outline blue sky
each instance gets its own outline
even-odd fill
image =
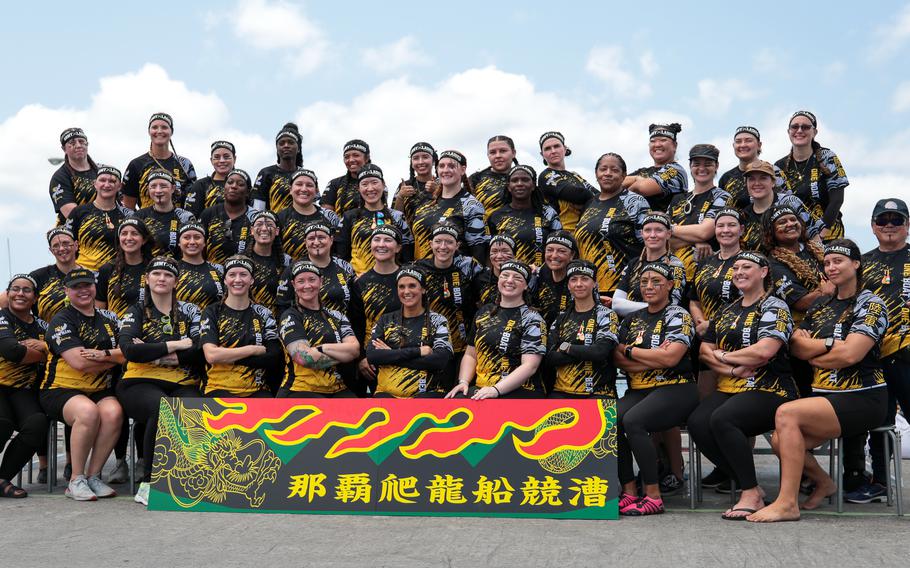
[[[730,141],[734,127],[751,123],[762,130],[766,158],[776,159],[787,151],[786,122],[793,109],[808,108],[820,117],[819,141],[840,154],[852,183],[847,196],[848,226],[868,249],[868,212],[877,197],[907,192],[893,164],[907,157],[910,84],[906,61],[910,51],[910,4],[903,2],[817,4],[791,1],[744,5],[725,2],[673,3],[522,3],[521,7],[485,2],[406,4],[288,2],[247,0],[222,2],[158,2],[153,7],[119,3],[61,4],[49,9],[17,3],[5,8],[5,21],[18,23],[0,37],[7,81],[0,93],[0,197],[12,205],[0,211],[0,237],[12,239],[14,272],[50,262],[39,237],[53,219],[46,185],[52,171],[45,158],[60,153],[56,140],[61,129],[78,123],[88,131],[93,158],[121,166],[147,149],[146,122],[149,113],[163,108],[175,115],[175,145],[206,175],[208,142],[224,136],[238,144],[239,164],[253,174],[274,159],[270,141],[285,120],[297,120],[304,135],[304,159],[324,181],[341,174],[340,145],[349,138],[365,138],[391,179],[406,175],[406,149],[417,139],[467,152],[470,170],[484,168],[484,141],[502,131],[517,139],[520,160],[537,165],[536,136],[548,129],[562,130],[575,153],[567,165],[591,179],[593,158],[605,151],[620,151],[632,167],[647,162],[646,126],[652,121],[681,120],[680,156],[694,143],[713,142],[721,148],[722,169],[733,165]],[[9,260],[0,252],[4,272]]]

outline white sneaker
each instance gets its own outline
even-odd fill
[[[99,474],[97,474],[88,478],[87,483],[92,492],[99,498],[115,497],[117,494],[115,490],[102,481]]]
[[[150,483],[146,482],[142,482],[139,486],[137,491],[134,497],[134,501],[148,507],[148,500],[150,489]]]
[[[97,500],[97,497],[90,487],[84,475],[72,476],[64,495],[78,501],[93,501]]]
[[[116,459],[116,466],[113,472],[109,476],[108,483],[119,484],[126,483],[129,477],[129,469],[125,459]]]

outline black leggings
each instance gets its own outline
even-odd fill
[[[756,477],[753,455],[749,437],[765,433],[773,429],[776,409],[788,399],[776,394],[762,391],[750,391],[734,394],[715,392],[703,400],[688,418],[687,429],[702,453],[736,482],[741,489],[752,489],[758,485]]]
[[[47,418],[39,403],[35,390],[6,387],[0,387],[0,451],[15,431],[19,433],[5,449],[0,467],[0,479],[11,480],[24,466],[41,446],[45,444],[47,437],[48,423]]]
[[[120,380],[116,388],[116,394],[127,416],[131,418],[136,422],[144,425],[144,431],[142,439],[142,455],[145,459],[145,470],[142,474],[141,481],[150,482],[154,449],[157,433],[160,399],[164,397],[192,398],[201,396],[199,392],[195,387],[175,384],[164,381],[149,379],[134,379]]]
[[[617,404],[618,456],[619,480],[622,485],[634,481],[633,456],[639,467],[643,484],[648,485],[658,484],[658,455],[649,435],[654,432],[662,432],[683,424],[691,412],[698,404],[698,391],[695,383],[686,383],[643,389],[627,390]]]

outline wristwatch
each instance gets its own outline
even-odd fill
[[[833,336],[825,339],[824,345],[826,349],[826,352],[830,352],[833,347],[835,342],[835,338]]]
[[[563,353],[567,353],[569,348],[571,344],[568,342],[562,342],[559,347],[558,351]]]
[[[324,354],[323,347],[324,346],[320,345],[316,347],[316,349],[319,353]]]

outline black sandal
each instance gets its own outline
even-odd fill
[[[7,480],[0,480],[0,498],[11,498],[18,499],[27,497],[28,495],[26,491]]]

